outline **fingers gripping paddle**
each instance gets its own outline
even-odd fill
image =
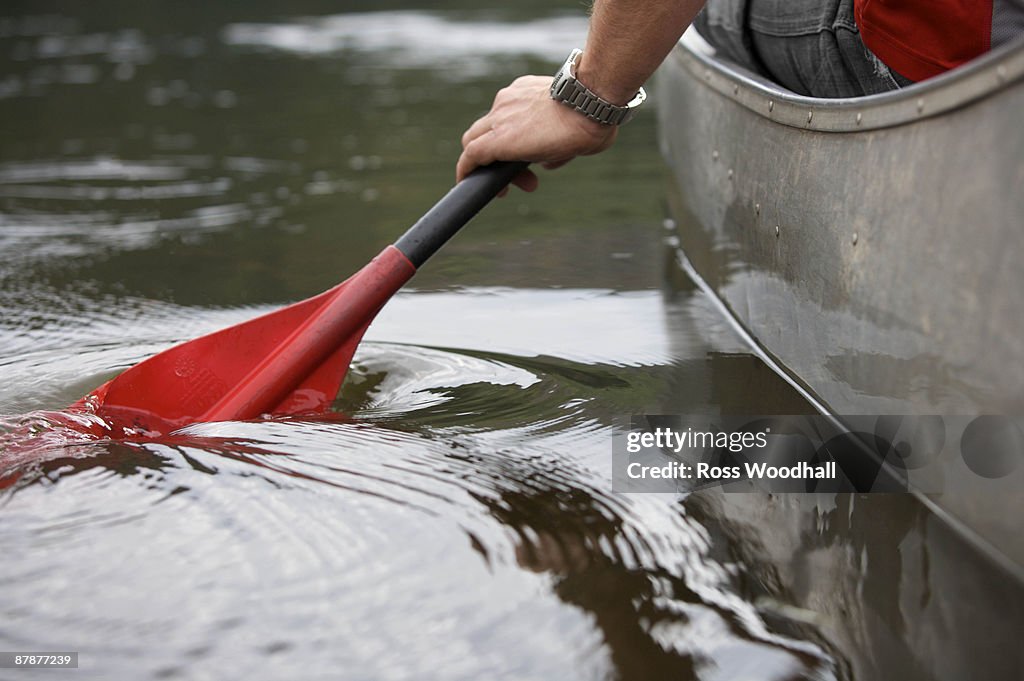
[[[359,341],[378,311],[413,275],[417,269],[529,164],[522,162],[500,162],[478,169],[459,183],[399,239],[346,281],[319,295],[243,323],[170,348],[134,366],[72,405],[72,409],[93,412],[114,428],[114,437],[149,433],[162,434],[192,423],[256,418],[261,415],[310,413],[324,410],[334,400]]]

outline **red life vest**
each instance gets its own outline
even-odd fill
[[[915,81],[924,80],[965,63],[990,49],[992,25],[993,0],[854,0],[855,19],[864,43],[877,57],[898,74]]]

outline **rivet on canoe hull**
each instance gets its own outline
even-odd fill
[[[923,112],[925,106],[924,99],[922,98],[918,98],[917,103],[917,111],[919,114]]]
[[[775,234],[777,238],[780,236],[780,227],[781,226],[777,225],[775,227]]]
[[[717,150],[713,150],[712,155],[712,159],[713,161],[717,161],[719,157],[719,153]]]
[[[708,81],[712,80],[711,79],[711,75],[712,75],[710,70],[707,70],[705,74],[705,79]]]
[[[855,119],[856,125],[861,125],[862,121],[862,113],[858,112]]]
[[[1007,78],[1007,71],[1005,65],[1000,65],[997,69],[997,76],[1000,82],[1004,82]]]
[[[731,180],[732,180],[734,176],[734,172],[733,169],[729,169],[728,172],[728,179]]]
[[[733,91],[734,95],[738,95],[739,93],[739,87],[738,85],[734,85]]]
[[[808,113],[807,120],[807,124],[809,125],[812,121],[813,115],[813,111],[809,111]]]
[[[768,107],[769,112],[772,112],[774,108],[774,102],[773,100],[769,100]]]
[[[760,203],[755,203],[754,212],[755,210],[755,215],[759,215],[760,213],[761,207]]]
[[[854,232],[852,236],[852,244],[855,245],[858,243],[858,233]]]

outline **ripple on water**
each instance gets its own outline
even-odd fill
[[[342,665],[355,676],[399,676],[429,668],[447,679],[516,674],[528,678],[597,678],[616,668],[623,677],[686,672],[702,678],[735,678],[756,665],[758,678],[783,679],[813,672],[829,678],[833,663],[817,646],[773,632],[736,592],[734,569],[712,558],[709,533],[670,496],[612,494],[608,446],[614,426],[602,403],[659,371],[656,367],[579,364],[562,358],[501,355],[371,342],[365,346],[338,403],[347,411],[317,419],[200,424],[153,443],[67,443],[60,455],[34,467],[16,486],[0,493],[0,543],[12,558],[0,567],[0,589],[15,595],[1,606],[0,643],[7,646],[44,640],[74,640],[107,670],[182,668],[230,657],[238,673],[265,679],[286,671],[285,659],[301,654],[313,673]]]
[[[59,429],[44,430],[45,460],[20,467],[21,478],[0,492],[0,542],[14,559],[0,566],[0,587],[18,585],[0,623],[0,643],[10,647],[60,637],[77,641],[109,669],[181,669],[225,655],[246,660],[239,671],[256,677],[275,676],[281,651],[305,655],[315,671],[339,665],[373,677],[430,668],[451,679],[519,671],[525,677],[595,678],[616,667],[624,676],[735,668],[729,660],[758,660],[762,678],[784,678],[813,669],[828,675],[832,662],[815,646],[774,633],[736,592],[734,569],[712,558],[709,534],[670,496],[612,494],[609,446],[616,418],[666,383],[675,369],[659,333],[657,295],[619,295],[596,291],[545,292],[484,290],[398,296],[373,333],[435,346],[364,342],[338,402],[340,412],[317,419],[201,424],[155,442],[61,441]],[[201,310],[140,301],[109,312],[96,304],[81,317],[56,310],[27,331],[8,367],[17,402],[39,392],[38,383],[63,386],[66,402],[76,398],[83,373],[99,382],[112,367],[126,366],[175,341],[244,320],[263,309]],[[582,356],[570,334],[530,334],[531,319],[549,324],[569,302],[592,307],[591,314],[632,326],[630,335],[576,329],[580,336],[602,335]],[[462,332],[413,323],[397,328],[406,314],[487,320],[483,310],[492,310],[486,342],[507,350],[482,352]],[[514,308],[521,326],[500,327],[494,308]],[[63,336],[71,346],[35,347],[32,343]],[[127,314],[131,336],[113,332]],[[6,422],[10,430],[32,415]]]
[[[148,249],[169,238],[208,233],[251,222],[264,224],[276,218],[281,208],[262,204],[258,192],[244,199],[231,190],[256,176],[287,174],[295,169],[282,161],[225,157],[218,168],[211,168],[215,160],[200,156],[172,156],[160,159],[133,160],[101,155],[88,158],[0,162],[0,199],[4,199],[4,210],[0,214],[0,247],[15,257],[0,266],[0,275],[26,272],[32,264],[52,259],[102,255],[108,250],[125,251]],[[154,213],[154,201],[162,201],[167,218]],[[95,206],[94,210],[82,211],[81,206]]]

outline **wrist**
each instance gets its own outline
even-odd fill
[[[640,88],[636,87],[618,85],[606,76],[607,71],[600,68],[593,58],[588,59],[585,51],[581,56],[577,66],[576,73],[578,80],[597,95],[618,106],[624,106],[633,99]]]

